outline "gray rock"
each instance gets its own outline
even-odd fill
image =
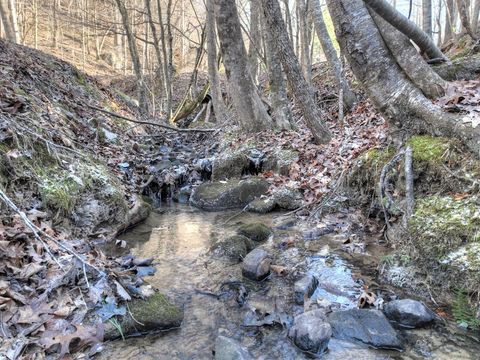
[[[214,159],[212,167],[212,180],[214,181],[230,179],[236,178],[240,178],[244,172],[244,169],[249,166],[249,161],[247,157],[244,153],[239,151],[232,153],[225,153],[218,157]]]
[[[315,290],[318,285],[318,280],[315,276],[311,275],[306,275],[299,280],[295,282],[294,287],[294,294],[295,302],[299,305],[303,305],[305,300],[305,299],[309,298],[313,294]]]
[[[239,344],[234,340],[220,335],[216,338],[215,345],[215,360],[253,360],[249,353]]]
[[[330,324],[326,320],[324,313],[320,310],[315,310],[307,312],[295,317],[293,326],[290,329],[288,335],[300,349],[315,354],[320,354],[324,353],[328,346],[328,344],[332,335],[332,330]]]
[[[378,310],[353,309],[334,312],[329,315],[328,320],[332,327],[333,337],[345,340],[357,340],[374,347],[379,348],[402,350],[403,348],[402,343],[397,333],[383,313]]]
[[[250,239],[254,241],[261,242],[267,240],[272,233],[271,229],[262,223],[260,222],[255,222],[253,223],[245,224],[239,227],[237,231],[239,234],[245,236]]]
[[[260,248],[256,248],[246,255],[243,261],[242,268],[242,272],[243,276],[253,280],[261,280],[268,276],[270,269],[271,260],[269,254],[265,250]]]
[[[276,206],[275,201],[270,197],[266,197],[268,198],[262,198],[256,199],[250,203],[248,204],[247,211],[257,213],[264,214],[269,212],[273,210]]]
[[[232,180],[224,182],[214,182],[204,183],[195,188],[190,199],[192,205],[205,210],[216,211],[244,207],[256,198],[268,192],[269,184],[265,179],[254,177],[243,180]]]
[[[223,240],[216,243],[212,246],[211,251],[216,255],[221,257],[225,257],[237,263],[243,260],[248,253],[248,252],[254,248],[253,242],[248,238],[242,235],[235,235]]]
[[[273,198],[274,202],[279,208],[287,210],[294,210],[300,208],[303,204],[303,196],[298,190],[287,187],[282,187],[274,193]]]
[[[434,321],[437,316],[430,309],[425,306],[422,302],[410,299],[404,299],[402,300],[396,300],[390,302],[384,306],[384,312],[387,318],[397,323],[401,326],[409,328],[412,328],[424,326]]]

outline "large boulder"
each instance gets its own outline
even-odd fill
[[[333,312],[329,315],[328,320],[332,327],[333,337],[345,340],[357,340],[374,347],[379,348],[402,350],[403,348],[402,343],[397,333],[383,313],[378,310],[356,309],[349,309],[349,310]]]
[[[195,188],[190,199],[192,205],[205,210],[213,211],[217,211],[244,207],[256,198],[268,192],[269,184],[266,180],[256,177],[252,177],[244,180],[233,180],[218,182],[214,182],[204,183]]]
[[[324,353],[328,346],[328,344],[332,335],[332,330],[330,324],[326,322],[326,318],[322,310],[313,310],[295,317],[293,326],[290,329],[288,335],[299,348],[312,354],[320,355],[320,354]]]
[[[169,302],[165,296],[159,293],[156,293],[144,300],[133,300],[128,307],[129,311],[122,317],[118,319],[118,328],[113,325],[112,322],[105,322],[104,340],[112,340],[124,336],[137,333],[144,333],[157,330],[164,330],[179,327],[183,320],[183,311],[179,308]],[[121,329],[121,334],[118,329]]]
[[[248,353],[249,352],[234,340],[220,335],[216,338],[215,345],[215,360],[253,360],[253,357]]]
[[[250,239],[257,242],[262,242],[268,239],[268,238],[272,233],[271,229],[262,223],[260,222],[255,222],[253,223],[245,224],[239,227],[237,231],[239,234],[245,236]]]
[[[386,317],[404,327],[410,328],[421,327],[433,322],[436,317],[435,313],[425,306],[422,302],[410,299],[404,299],[402,300],[398,300],[392,301],[385,305],[384,310]]]

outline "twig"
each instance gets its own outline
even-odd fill
[[[248,203],[244,208],[230,217],[221,225],[225,225],[230,221],[236,217],[240,215],[245,212],[249,205]]]
[[[404,217],[404,222],[405,228],[407,228],[409,219],[413,213],[414,205],[414,186],[413,182],[412,149],[409,145],[405,152],[405,173],[406,183],[405,187],[406,193],[406,211]]]
[[[178,132],[214,132],[219,129],[186,129],[173,127],[171,126],[150,121],[144,121],[132,119],[116,113],[99,108],[91,105],[87,105],[87,107],[100,112],[131,122],[139,124],[155,126]]]

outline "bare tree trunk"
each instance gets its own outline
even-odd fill
[[[454,2],[454,0],[446,0],[445,2],[446,6],[445,19],[445,27],[443,43],[444,44],[451,40],[453,38],[455,22],[456,14]]]
[[[290,9],[289,4],[289,0],[283,0],[283,1],[285,8],[285,20],[287,27],[290,40],[292,43],[292,47],[294,44],[294,36],[292,23]]]
[[[220,35],[220,46],[227,76],[229,80],[229,89],[240,125],[245,131],[257,132],[270,128],[272,125],[271,119],[263,105],[248,69],[247,56],[246,50],[242,38],[241,27],[237,11],[235,0],[214,0],[214,10],[216,21],[218,31]]]
[[[422,0],[422,28],[425,33],[431,38],[432,38],[432,0]]]
[[[0,0],[0,15],[2,19],[3,29],[4,27],[6,37],[9,41],[16,42],[15,34],[12,25],[9,14],[9,8],[7,3],[6,0]]]
[[[351,109],[356,101],[355,95],[350,88],[347,80],[344,75],[342,65],[329,35],[324,21],[320,3],[320,0],[312,0],[313,4],[314,25],[315,25],[316,32],[324,53],[328,61],[334,72],[335,78],[338,88],[343,90],[343,102],[348,112]]]
[[[370,12],[387,46],[399,65],[409,78],[428,98],[434,99],[444,95],[448,83],[440,77],[423,59],[405,35],[400,32],[372,10]]]
[[[157,8],[160,26],[160,35],[162,48],[163,60],[163,71],[166,100],[166,110],[165,110],[167,119],[170,121],[172,116],[172,70],[173,64],[171,64],[172,58],[171,35],[170,20],[168,20],[170,16],[171,6],[171,0],[168,0],[167,11],[167,23],[166,27],[163,22],[163,13],[161,4],[160,0],[157,0]]]
[[[164,58],[163,60],[160,45],[160,41],[158,37],[157,31],[154,23],[152,13],[151,0],[145,0],[145,7],[147,15],[147,20],[149,24],[153,39],[153,46],[154,48],[158,66],[158,73],[160,73],[159,79],[161,79],[164,89],[168,87],[164,84],[165,79],[163,71],[164,67],[163,66]]]
[[[307,9],[309,0],[297,0],[297,11],[299,31],[299,54],[300,62],[303,74],[308,84],[311,84],[312,77],[311,72],[310,50],[309,46],[308,25],[309,27],[308,14]]]
[[[471,28],[470,23],[469,17],[468,8],[466,1],[467,0],[456,0],[457,8],[459,13],[462,26],[462,31],[464,31],[474,40],[476,40],[476,37]]]
[[[147,96],[147,92],[146,87],[143,76],[139,57],[134,34],[131,27],[129,18],[128,13],[123,0],[115,0],[116,2],[122,18],[122,22],[125,30],[130,52],[132,62],[137,81],[139,102],[141,111],[148,112]]]
[[[250,0],[250,44],[248,52],[248,62],[251,75],[255,84],[258,84],[259,60],[259,54],[261,47],[260,15],[259,6],[259,0]]]
[[[16,0],[9,0],[9,15],[11,23],[12,30],[14,35],[14,41],[17,43],[21,42],[20,41],[20,37],[18,24],[17,15],[17,11]]]
[[[400,129],[397,134],[402,134],[406,137],[416,133],[426,133],[436,136],[454,137],[462,140],[476,155],[480,157],[480,126],[475,126],[466,117],[453,115],[443,112],[439,106],[435,105],[423,95],[421,91],[407,78],[392,56],[366,7],[362,2],[355,0],[326,0],[334,23],[336,34],[343,52],[347,58],[357,79],[361,82],[370,98],[375,105],[385,116],[393,127]]]
[[[367,5],[401,32],[408,36],[412,41],[416,43],[421,50],[431,59],[446,59],[444,55],[429,36],[424,32],[413,22],[409,20],[402,14],[394,8],[385,0],[363,0]]]
[[[267,70],[269,81],[269,90],[272,108],[272,116],[276,126],[276,128],[281,129],[290,130],[292,127],[291,121],[292,117],[289,100],[287,94],[285,81],[281,63],[275,51],[274,38],[272,32],[268,31],[266,21],[262,11],[261,13],[262,31],[264,39],[267,66]]]
[[[331,140],[330,130],[319,120],[323,118],[310,90],[310,87],[302,75],[300,65],[295,55],[291,42],[289,41],[285,25],[282,18],[280,6],[276,0],[262,0],[262,4],[267,26],[267,31],[271,32],[274,36],[274,42],[277,54],[281,62],[287,77],[288,82],[296,101],[301,109],[307,125],[317,143],[327,143]]]
[[[472,32],[477,36],[479,18],[480,12],[480,0],[475,0],[474,6],[472,14],[471,24]]]
[[[213,0],[207,0],[206,7],[207,5],[207,46],[208,52],[207,56],[209,80],[210,84],[210,92],[212,99],[213,107],[217,122],[222,123],[227,120],[227,110],[222,95],[218,70],[217,51],[217,36],[215,23],[214,8]]]

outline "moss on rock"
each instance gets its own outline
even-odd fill
[[[212,168],[212,180],[216,181],[236,178],[240,178],[244,172],[244,171],[249,165],[249,161],[244,151],[238,150],[231,152],[226,152],[216,158],[213,163]]]
[[[414,213],[409,222],[409,228],[416,250],[424,257],[439,260],[448,253],[462,244],[480,240],[480,207],[471,199],[456,200],[449,196],[431,196],[417,201]]]
[[[241,235],[234,235],[224,240],[216,242],[211,248],[211,251],[216,255],[221,257],[225,257],[235,262],[239,262],[256,246],[248,237]]]
[[[270,228],[260,222],[256,222],[243,225],[237,230],[238,233],[254,241],[260,242],[264,241],[268,239],[272,232]]]
[[[136,333],[143,333],[158,330],[162,330],[174,328],[180,326],[183,320],[183,311],[178,307],[174,305],[161,293],[156,293],[144,300],[133,300],[129,305],[129,313],[120,319],[116,319],[124,336]],[[121,337],[122,335],[115,326],[108,321],[105,325],[105,334],[104,338],[108,340]]]

